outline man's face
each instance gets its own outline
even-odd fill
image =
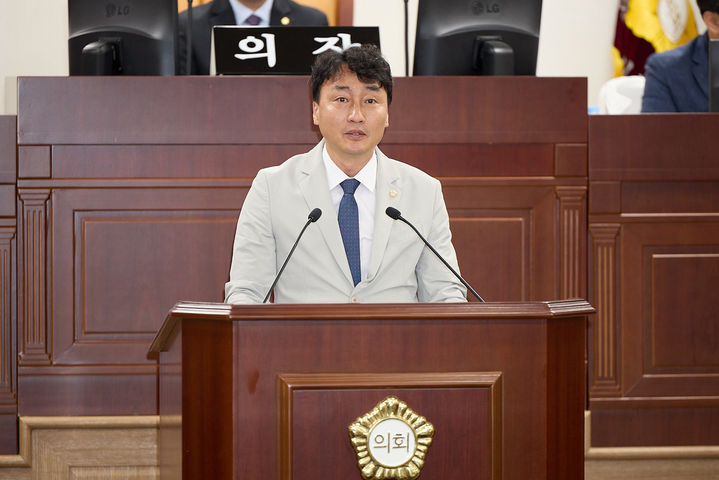
[[[264,4],[266,0],[239,0],[239,2],[248,8],[254,10],[256,10]]]
[[[328,80],[321,86],[318,102],[313,102],[313,123],[319,126],[321,132],[326,141],[326,147],[331,158],[348,175],[353,176],[369,161],[375,147],[381,140],[388,122],[387,92],[377,83],[365,83],[359,80],[356,74],[345,67],[336,77]]]
[[[711,11],[705,11],[703,15],[703,19],[708,31],[708,35],[710,39],[719,39],[719,13]]]

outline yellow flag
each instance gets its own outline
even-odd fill
[[[629,0],[625,18],[625,24],[637,37],[645,39],[653,46],[656,52],[661,52],[675,48],[690,41],[698,34],[695,20],[690,0]]]

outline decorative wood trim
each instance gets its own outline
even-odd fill
[[[50,478],[63,479],[78,478],[78,474],[93,473],[88,478],[120,478],[112,474],[127,474],[129,469],[136,473],[132,478],[158,478],[157,452],[157,431],[159,424],[159,416],[123,416],[95,417],[79,416],[75,417],[20,417],[20,447],[18,455],[0,455],[0,478],[12,474],[14,478]]]
[[[16,227],[0,227],[0,405],[7,405],[18,406],[14,390],[15,329],[13,319],[15,291],[14,286],[14,263],[13,242],[16,232]]]
[[[585,460],[669,460],[692,459],[719,459],[719,446],[687,446],[665,447],[591,447],[591,411],[585,411]]]
[[[391,320],[457,318],[466,320],[487,319],[524,320],[531,319],[584,316],[594,313],[595,309],[585,300],[575,299],[557,301],[531,302],[439,303],[411,304],[363,304],[362,311],[358,312],[353,304],[336,304],[331,311],[317,304],[295,304],[233,305],[221,303],[183,301],[176,304],[170,311],[150,348],[150,352],[160,352],[169,347],[167,343],[178,320],[184,318],[211,318],[217,321],[230,322],[262,322],[277,320],[290,322],[306,319],[309,315],[319,321],[354,320],[374,319],[381,312],[383,319]]]
[[[719,459],[719,446],[680,446],[678,447],[605,447],[589,448],[585,456],[585,460],[629,460],[650,459],[654,460],[663,459]]]
[[[592,215],[607,214],[617,214],[621,212],[622,190],[621,192],[622,184],[618,181],[592,181],[589,185],[589,210]]]
[[[586,177],[588,168],[588,147],[586,143],[581,144],[557,144],[555,147],[555,170],[554,172],[556,176],[565,177],[575,176],[580,177]]]
[[[292,480],[293,410],[293,392],[300,389],[308,390],[367,389],[413,388],[427,390],[441,388],[488,388],[490,393],[489,417],[490,433],[489,443],[491,450],[490,478],[497,480],[502,478],[502,372],[454,372],[452,373],[410,373],[356,374],[348,373],[296,374],[283,374],[278,376],[280,415],[280,458],[287,460],[280,463],[280,479]]]
[[[592,242],[592,261],[593,269],[592,276],[594,285],[592,294],[593,302],[597,310],[592,329],[594,358],[592,363],[594,370],[591,375],[590,393],[595,394],[604,394],[617,395],[620,391],[618,372],[619,350],[617,342],[619,324],[616,315],[618,311],[616,295],[619,290],[617,271],[617,246],[620,224],[597,224],[588,226]]]
[[[586,240],[585,236],[587,220],[586,199],[587,187],[557,187],[556,192],[559,202],[559,213],[560,217],[559,226],[560,271],[559,298],[586,298],[586,265],[583,261],[586,257]]]
[[[14,222],[16,215],[16,187],[14,183],[12,184],[0,184],[0,217],[5,217],[4,220],[7,219]]]
[[[15,115],[0,115],[0,183],[14,185],[17,179],[17,147],[16,142],[17,134],[17,124]]]
[[[47,262],[47,218],[48,204],[50,193],[50,189],[20,189],[18,193],[22,206],[21,229],[25,247],[22,252],[22,282],[21,303],[22,311],[19,316],[22,320],[22,326],[20,334],[21,342],[19,356],[20,365],[47,365],[51,363],[48,350],[47,335],[48,330],[46,301],[47,289],[47,280],[45,274]]]
[[[51,147],[46,145],[31,145],[27,146],[18,146],[18,178],[50,178],[52,174],[51,159]]]

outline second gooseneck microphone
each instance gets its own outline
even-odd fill
[[[414,226],[414,225],[407,220],[402,216],[400,211],[393,207],[388,207],[385,212],[389,217],[395,220],[399,220],[410,226],[424,243],[443,263],[461,282],[480,302],[484,302],[484,300],[461,276],[434,248],[421,234]]]
[[[322,212],[320,208],[314,208],[308,216],[308,219],[306,223],[299,234],[293,246],[287,256],[284,262],[276,276],[273,282],[262,303],[266,303],[270,296],[275,286],[293,253],[299,242],[299,241],[309,224],[317,221],[321,216]]]

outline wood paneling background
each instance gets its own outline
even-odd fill
[[[585,106],[586,81],[578,78],[397,78],[389,128],[381,147],[387,154],[423,169],[442,180],[463,275],[487,300],[539,300],[587,296],[597,310],[587,343],[593,446],[718,444],[719,424],[719,329],[714,307],[719,253],[719,175],[715,144],[719,118],[712,114],[591,117],[588,124]],[[227,275],[234,225],[242,200],[257,170],[309,149],[320,137],[311,123],[310,96],[307,78],[20,78],[18,117],[0,117],[0,451],[13,454],[17,444],[16,415],[156,414],[156,364],[145,352],[166,311],[179,299],[219,302]]]
[[[16,229],[16,116],[0,116],[0,433],[0,453],[17,451],[17,388],[16,307],[16,254],[17,250]]]
[[[17,129],[17,214],[17,323],[17,351],[8,358],[18,359],[16,399],[8,407],[22,415],[102,415],[155,414],[157,410],[156,362],[147,357],[147,347],[166,312],[178,300],[221,301],[228,273],[236,216],[257,169],[278,163],[313,146],[321,136],[312,124],[308,78],[302,77],[172,77],[100,78],[19,78]],[[421,168],[442,181],[462,273],[486,300],[512,301],[586,297],[586,248],[587,146],[586,79],[427,77],[396,79],[389,128],[380,147],[389,155]]]
[[[592,413],[592,445],[597,446],[714,445],[719,444],[719,320],[715,303],[719,284],[719,167],[716,150],[716,133],[719,128],[719,115],[651,115],[589,118],[589,164],[590,300],[598,311],[591,334],[590,406]]]

